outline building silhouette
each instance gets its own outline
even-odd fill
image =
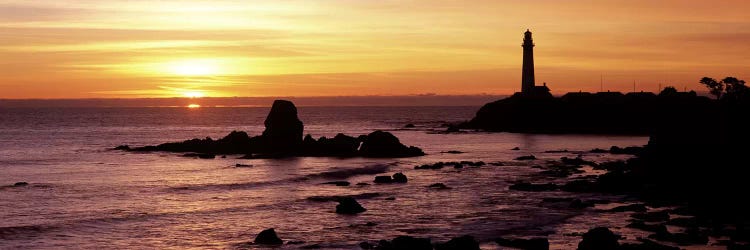
[[[533,49],[535,45],[532,38],[532,33],[528,29],[524,34],[523,45],[522,43],[523,51],[523,59],[522,80],[522,84],[521,93],[528,96],[545,96],[550,95],[550,91],[545,82],[543,86],[535,86],[534,60]]]

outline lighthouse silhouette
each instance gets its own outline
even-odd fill
[[[523,58],[522,81],[521,94],[528,96],[550,96],[550,91],[545,82],[544,86],[536,86],[535,83],[534,60],[533,48],[535,47],[532,37],[532,32],[528,29],[524,34],[523,45],[522,43],[523,51]]]

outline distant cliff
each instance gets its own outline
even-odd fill
[[[486,104],[480,109],[472,120],[461,125],[461,128],[509,132],[534,133],[571,133],[594,134],[630,134],[647,135],[653,132],[660,120],[667,114],[682,116],[709,116],[714,102],[706,97],[698,96],[693,92],[664,91],[658,95],[646,92],[624,94],[617,92],[583,93],[570,93],[561,97],[541,96],[529,96],[518,93],[510,97]],[[710,117],[703,117],[700,119],[710,119]]]

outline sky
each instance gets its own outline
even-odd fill
[[[697,81],[704,76],[750,78],[750,0],[475,0],[471,1],[445,0],[281,0],[271,1],[231,0],[149,0],[116,1],[112,0],[0,0],[0,99],[192,97],[351,96],[386,95],[504,95],[520,90],[523,31],[530,28],[534,35],[537,85],[546,82],[555,94],[577,91],[656,91],[661,86],[702,90]]]

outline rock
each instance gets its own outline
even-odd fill
[[[520,161],[531,160],[536,160],[537,158],[533,155],[529,155],[527,156],[521,156],[514,159]]]
[[[670,217],[667,211],[657,211],[659,212],[654,212],[638,213],[632,214],[631,217],[649,222],[665,221],[669,220]]]
[[[247,164],[241,164],[237,163],[236,165],[235,163],[235,167],[240,168],[253,167],[253,165]]]
[[[446,151],[440,153],[455,154],[462,154],[465,152],[454,150],[449,150],[451,151]]]
[[[336,207],[336,213],[341,214],[356,214],[361,213],[366,211],[366,209],[361,206],[354,198],[349,197],[345,197],[341,199],[340,198],[339,203]]]
[[[677,244],[682,246],[695,245],[703,245],[707,244],[709,240],[708,235],[703,232],[697,228],[689,228],[683,233],[671,233],[666,230],[657,232],[648,236],[649,238],[654,239],[661,241],[665,241],[677,243]]]
[[[314,141],[304,140],[303,142],[304,154],[310,155],[348,157],[359,155],[358,149],[361,143],[360,139],[355,137],[349,136],[339,133],[333,138],[329,139],[325,137],[321,137],[318,141]]]
[[[643,204],[632,204],[628,205],[625,205],[616,207],[609,210],[607,211],[612,212],[624,212],[629,211],[636,212],[640,212],[642,213],[647,211],[647,207]]]
[[[264,230],[257,235],[254,241],[255,244],[272,245],[279,245],[283,244],[283,242],[277,235],[274,229],[272,228]]]
[[[462,169],[464,167],[463,164],[457,163],[458,164],[454,164],[454,169]]]
[[[447,134],[448,133],[451,133],[460,132],[460,128],[458,126],[452,125],[450,126],[446,129]]]
[[[570,208],[579,209],[587,208],[590,207],[594,207],[595,204],[591,202],[584,202],[580,199],[574,199],[569,205]]]
[[[27,186],[30,184],[26,182],[17,182],[12,186],[17,187]]]
[[[510,150],[512,150],[517,151],[521,149],[519,147],[515,147]]]
[[[359,242],[359,247],[362,249],[366,250],[370,249],[374,249],[375,247],[374,245],[368,242],[361,242],[360,244]]]
[[[428,188],[439,189],[451,189],[451,188],[442,183],[435,183],[430,185],[429,184]]]
[[[267,148],[263,150],[275,153],[282,152],[289,152],[298,149],[302,142],[304,125],[298,118],[297,113],[297,109],[292,102],[285,100],[275,100],[267,117],[264,123],[265,129],[262,135]]]
[[[300,249],[321,249],[322,247],[321,245],[317,244],[311,244],[313,245],[308,245],[300,247]]]
[[[288,240],[287,245],[296,245],[303,244],[306,242],[304,241],[289,241]]]
[[[586,161],[579,156],[575,158],[561,157],[561,161],[563,164],[572,165],[585,165],[594,166],[598,165],[596,163],[591,161]]]
[[[216,157],[216,155],[215,154],[205,153],[186,153],[188,154],[184,154],[183,157],[196,157],[200,159],[215,159]]]
[[[511,185],[509,188],[510,190],[527,191],[537,192],[542,191],[548,191],[557,190],[558,186],[557,185],[552,183],[542,184],[534,184],[526,182],[522,182]]]
[[[473,237],[468,235],[464,235],[466,236],[457,237],[450,240],[442,244],[436,244],[435,250],[479,250],[479,242]]]
[[[407,124],[403,127],[406,128],[415,128],[415,125],[410,123],[408,124]]]
[[[400,171],[399,173],[395,173],[392,177],[394,183],[407,183],[408,181],[407,177],[402,173]]]
[[[346,181],[332,181],[330,182],[326,182],[322,184],[325,184],[339,186],[349,186],[350,184],[350,182]]]
[[[619,250],[679,250],[680,248],[660,244],[649,240],[644,239],[643,238],[642,243],[639,244],[627,243],[620,246]]]
[[[661,224],[647,224],[642,221],[633,221],[633,222],[627,225],[626,227],[638,229],[649,232],[659,233],[660,232],[667,232],[667,228],[665,225]]]
[[[410,236],[399,236],[390,241],[381,240],[376,248],[380,250],[432,250],[433,248],[432,244],[430,239],[424,238],[417,238]]]
[[[604,149],[596,148],[589,151],[591,153],[608,153],[609,151]]]
[[[495,240],[498,245],[508,247],[521,249],[526,250],[549,250],[549,242],[547,238],[542,238],[520,239],[513,239],[499,238]]]
[[[619,249],[619,243],[618,241],[620,237],[605,227],[598,227],[588,231],[588,232],[583,235],[583,240],[579,244],[577,250],[590,250]]]
[[[396,197],[388,197],[384,199],[387,200],[391,200],[389,201],[396,200]]]
[[[408,147],[400,143],[399,139],[390,133],[378,130],[369,134],[363,138],[363,141],[359,151],[362,156],[369,157],[402,157],[423,156],[424,152],[420,148],[414,147]]]
[[[121,145],[116,147],[112,150],[121,150],[128,151],[132,149],[128,146],[130,145]]]
[[[420,169],[429,169],[434,170],[443,168],[446,164],[442,162],[438,162],[430,165],[431,164],[426,164],[418,166],[415,166],[414,170],[415,169],[419,170]]]
[[[637,147],[633,146],[624,148],[621,148],[616,146],[612,146],[609,151],[612,154],[621,154],[634,155],[638,155],[642,153],[644,149],[643,147]]]
[[[384,184],[393,183],[393,180],[391,176],[376,176],[374,180],[375,183]]]

